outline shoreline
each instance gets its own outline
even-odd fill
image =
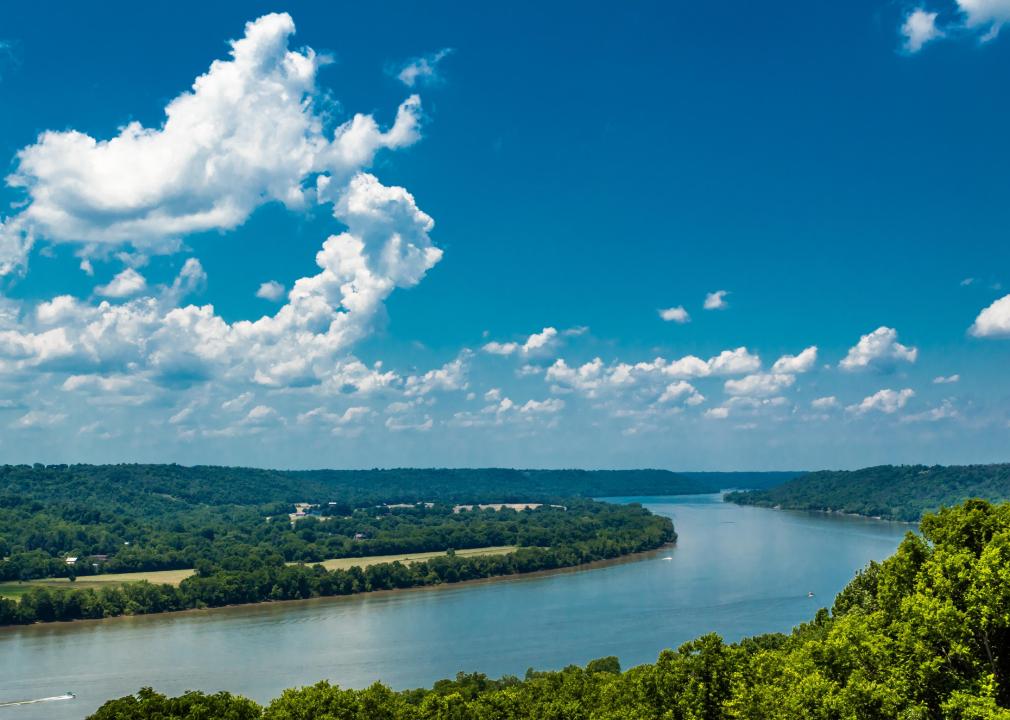
[[[911,521],[895,519],[837,510],[829,510],[807,508],[785,507],[778,505],[768,505],[753,503],[741,503],[728,500],[724,502],[742,507],[756,507],[769,510],[812,513],[823,515],[828,515],[850,517],[876,521],[918,526],[919,521]]]
[[[29,630],[34,631],[45,629],[68,629],[118,621],[133,621],[158,618],[170,618],[198,614],[208,614],[220,611],[232,611],[269,607],[285,607],[292,603],[342,602],[366,598],[396,596],[425,591],[439,591],[447,589],[516,580],[531,579],[592,570],[645,560],[650,555],[676,547],[676,541],[652,549],[565,567],[472,579],[451,583],[443,583],[402,588],[376,590],[340,595],[322,596],[284,600],[275,600],[160,612],[95,618],[42,622],[20,625],[0,625],[0,641],[5,633]]]

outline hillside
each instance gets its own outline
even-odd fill
[[[971,498],[999,501],[1010,499],[1010,464],[958,466],[880,466],[851,471],[827,471],[811,472],[772,488],[749,492],[738,492],[727,495],[727,501],[743,504],[804,510],[845,512],[874,517],[915,522],[925,513],[941,507],[950,507]]]

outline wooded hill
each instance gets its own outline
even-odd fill
[[[979,498],[991,501],[1010,500],[1010,464],[960,466],[886,465],[851,471],[823,471],[807,473],[774,487],[758,491],[731,493],[725,498],[730,502],[788,509],[841,512],[904,521],[917,521],[926,512],[959,504],[969,498]]]

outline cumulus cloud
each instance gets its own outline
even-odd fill
[[[124,298],[146,291],[147,285],[145,278],[133,268],[126,268],[115,276],[108,284],[96,287],[95,291],[99,296],[114,298]]]
[[[487,353],[506,356],[516,354],[527,356],[545,354],[557,345],[558,331],[553,327],[545,327],[541,332],[532,334],[523,342],[508,342],[502,343],[493,341],[485,344],[482,349]]]
[[[811,407],[818,410],[826,410],[839,407],[839,402],[836,396],[822,396],[811,401]]]
[[[454,51],[450,48],[445,48],[436,52],[411,59],[396,72],[396,77],[405,85],[411,88],[424,82],[431,83],[440,81],[441,77],[438,71],[438,64]]]
[[[1005,295],[981,311],[969,330],[970,335],[981,338],[1010,337],[1010,295]]]
[[[244,37],[231,43],[231,59],[217,61],[183,93],[167,104],[163,125],[151,129],[132,121],[111,139],[98,139],[74,130],[43,132],[34,144],[20,150],[7,184],[26,192],[27,206],[0,226],[0,273],[8,273],[24,263],[28,251],[36,240],[81,243],[87,253],[99,253],[127,243],[152,253],[174,249],[182,235],[199,231],[232,229],[244,222],[259,205],[274,201],[298,209],[311,199],[310,176],[341,188],[348,178],[369,165],[378,149],[408,146],[418,138],[419,100],[413,96],[402,104],[392,127],[383,132],[370,115],[356,115],[326,137],[315,104],[317,72],[323,61],[311,50],[293,51],[287,47],[296,27],[288,14],[269,14],[247,24]]]
[[[963,16],[965,26],[969,29],[982,32],[981,40],[985,42],[994,39],[1004,25],[1010,22],[1010,0],[955,0]]]
[[[959,382],[960,378],[960,374],[955,374],[948,376],[938,376],[933,379],[933,384],[950,384]]]
[[[853,371],[871,368],[886,370],[892,368],[897,362],[904,362],[915,363],[918,353],[917,348],[905,346],[897,341],[897,330],[883,326],[871,333],[861,336],[859,342],[849,350],[846,356],[839,365],[843,370]]]
[[[659,310],[659,314],[662,320],[669,322],[674,322],[679,324],[683,324],[690,321],[690,316],[683,306],[677,306]]]
[[[672,380],[685,380],[713,376],[726,376],[750,373],[760,369],[761,359],[744,346],[731,350],[726,350],[706,360],[690,355],[672,361],[659,357],[647,362],[631,363],[617,362],[606,364],[598,357],[577,367],[569,366],[565,360],[560,358],[546,370],[545,378],[555,392],[575,391],[590,397],[631,389],[652,388],[657,394],[662,392]]]
[[[887,414],[892,414],[905,407],[909,399],[915,396],[915,392],[909,388],[898,391],[891,389],[883,389],[863,399],[860,403],[848,406],[846,410],[851,413],[860,415],[875,411]]]
[[[379,150],[407,146],[417,140],[421,103],[413,96],[400,105],[393,125],[383,130],[371,116],[358,114],[328,134],[315,107],[315,74],[321,62],[311,50],[287,50],[293,24],[287,15],[268,15],[248,25],[245,36],[232,44],[232,58],[218,62],[166,108],[166,120],[158,129],[130,125],[108,141],[72,131],[43,133],[35,144],[20,151],[10,183],[26,192],[26,202],[16,215],[0,220],[0,275],[21,268],[26,251],[35,242],[78,242],[82,267],[93,269],[89,257],[118,260],[127,267],[95,294],[122,302],[61,295],[34,305],[0,299],[0,370],[5,378],[63,378],[64,390],[93,403],[103,394],[125,403],[159,395],[166,406],[195,386],[217,394],[214,401],[177,407],[167,414],[191,436],[224,437],[256,433],[285,419],[274,406],[253,405],[254,389],[310,391],[318,396],[361,396],[375,392],[396,392],[418,397],[465,381],[463,363],[404,378],[376,363],[369,368],[348,353],[385,318],[384,302],[395,289],[415,286],[442,257],[429,236],[434,224],[405,188],[385,185],[366,170]],[[203,287],[207,275],[197,258],[188,258],[171,284],[149,287],[138,269],[151,253],[170,249],[185,233],[235,227],[261,204],[275,200],[296,211],[311,203],[328,204],[342,231],[327,237],[314,258],[319,271],[297,280],[285,298],[271,284],[267,291],[284,304],[274,313],[255,320],[225,321],[212,305],[185,304],[182,300]],[[222,412],[228,425],[201,431],[193,423],[213,417]],[[39,425],[41,416],[31,416],[17,428]],[[127,375],[137,382],[134,388],[118,380]]]
[[[456,391],[465,390],[467,386],[468,354],[464,354],[441,367],[427,372],[421,375],[407,377],[405,388],[405,394],[412,397],[423,396],[436,391]]]
[[[943,32],[937,28],[936,21],[938,13],[934,12],[929,12],[921,8],[916,8],[908,14],[901,28],[901,33],[904,38],[904,48],[907,53],[917,53],[926,43],[944,36]]]
[[[705,400],[704,396],[691,384],[685,381],[677,381],[666,386],[658,400],[659,403],[669,403],[682,401],[689,405],[697,405],[703,403]]]
[[[729,414],[729,408],[722,406],[719,407],[711,408],[704,412],[704,417],[711,419],[715,419],[719,420],[728,418]]]
[[[729,292],[725,290],[718,290],[706,294],[703,306],[705,310],[715,310],[724,309],[729,306],[725,299]]]
[[[802,374],[812,369],[817,360],[818,348],[815,346],[809,346],[797,355],[783,355],[773,364],[772,373]]]
[[[285,286],[276,281],[271,280],[261,284],[256,293],[256,297],[275,302],[280,300],[284,297],[286,290]]]
[[[783,390],[793,385],[796,376],[790,374],[774,373],[760,373],[746,376],[740,379],[729,379],[724,384],[724,388],[727,394],[741,396],[749,396],[764,397],[778,394]]]

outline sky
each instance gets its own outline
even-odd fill
[[[505,466],[722,470],[850,468],[886,463],[969,463],[1010,461],[1010,93],[1010,0],[855,1],[850,3],[507,3],[181,3],[147,9],[124,3],[5,4],[0,12],[0,428],[0,462],[180,462],[281,467]]]

